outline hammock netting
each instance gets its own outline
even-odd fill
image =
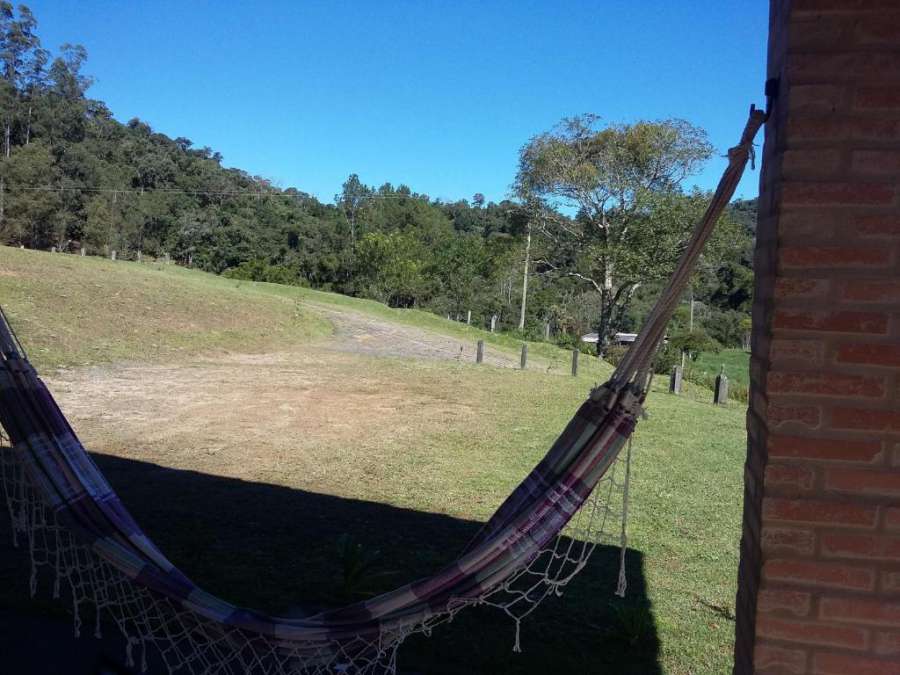
[[[625,523],[631,454],[628,441],[641,414],[653,358],[706,239],[734,191],[752,152],[752,140],[766,116],[753,108],[739,145],[729,151],[729,163],[712,201],[684,251],[671,282],[658,301],[636,341],[607,382],[594,389],[546,455],[499,508],[459,557],[435,574],[369,600],[302,618],[277,618],[227,603],[198,587],[160,552],[136,523],[77,438],[0,311],[0,470],[15,545],[27,549],[31,560],[30,588],[34,594],[42,572],[49,572],[54,597],[69,596],[73,605],[75,635],[85,632],[84,619],[98,637],[103,623],[113,622],[127,639],[127,663],[147,670],[149,650],[155,650],[170,673],[259,673],[269,675],[379,674],[396,672],[398,646],[412,634],[427,634],[470,605],[497,607],[516,623],[515,651],[519,649],[518,624],[547,597],[559,595],[585,565],[597,545],[614,543],[623,547],[617,593],[624,594]]]

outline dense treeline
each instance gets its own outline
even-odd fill
[[[232,277],[304,285],[380,300],[396,307],[418,307],[461,318],[472,310],[473,322],[485,326],[495,314],[500,327],[542,336],[548,322],[559,340],[600,328],[601,335],[637,327],[707,196],[681,193],[680,181],[710,155],[704,133],[679,121],[596,129],[593,118],[572,119],[562,133],[538,136],[523,148],[515,199],[488,203],[481,194],[454,202],[437,201],[401,185],[367,186],[352,174],[330,204],[294,188],[277,188],[264,179],[223,165],[220,154],[182,137],[171,139],[137,118],[121,124],[103,103],[86,96],[92,80],[83,72],[87,55],[81,46],[64,44],[55,55],[42,47],[31,11],[0,2],[0,102],[3,137],[0,161],[0,241],[6,244],[107,255],[115,249],[119,258],[168,255],[174,261]],[[754,225],[755,203],[734,204],[734,209],[694,286],[696,323],[723,344],[739,345],[745,332],[751,286],[750,255]],[[567,184],[552,172],[570,160],[577,180],[605,181],[622,192],[606,197],[602,210],[564,199],[585,186]],[[583,166],[605,168],[585,176]],[[523,284],[527,283],[527,301],[523,312]],[[680,314],[675,323],[688,325]]]

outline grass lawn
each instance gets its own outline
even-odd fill
[[[495,348],[515,352],[522,343],[420,312],[392,310],[376,303],[302,289],[227,280],[170,266],[141,265],[0,248],[0,301],[40,368],[53,373],[51,387],[129,508],[171,558],[200,583],[230,600],[279,613],[313,609],[388,589],[452,559],[506,495],[544,453],[593,384],[609,370],[590,359],[577,379],[537,369],[521,371],[447,360],[384,358],[330,350],[329,325],[316,308],[347,310],[464,339],[485,339]],[[713,407],[707,390],[689,386],[686,396],[670,397],[659,377],[635,437],[629,529],[629,594],[623,602],[614,596],[617,550],[603,547],[560,599],[550,599],[522,625],[523,654],[512,654],[513,625],[497,611],[472,611],[401,648],[400,670],[423,673],[730,673],[745,438],[743,406]],[[345,533],[375,557],[377,572],[350,589],[340,574],[339,539]],[[0,602],[27,610],[27,577],[9,561],[0,566]],[[549,361],[567,362],[567,352],[536,342],[529,351]]]
[[[724,366],[725,373],[731,382],[745,388],[749,386],[749,364],[750,354],[742,349],[724,349],[717,353],[701,353],[697,360],[690,367],[697,376],[714,378]]]

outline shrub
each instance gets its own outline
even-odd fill
[[[246,261],[235,267],[224,270],[223,275],[227,278],[251,281],[266,282],[288,285],[303,285],[302,281],[298,276],[296,272],[283,265],[271,265],[260,259],[255,259],[250,261]]]
[[[722,348],[721,344],[711,337],[704,330],[695,328],[693,331],[686,331],[673,334],[670,338],[668,346],[678,352],[686,351],[691,361],[696,361],[700,354],[704,352],[718,353]]]
[[[617,366],[628,351],[629,347],[618,345],[611,345],[606,350],[603,356],[604,360],[614,366]]]
[[[681,354],[680,350],[670,344],[665,344],[658,352],[654,360],[653,367],[654,374],[670,374],[674,366],[680,364],[681,358]]]

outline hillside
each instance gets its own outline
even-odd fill
[[[57,250],[130,260],[167,257],[181,265],[236,278],[296,285],[378,300],[393,307],[426,309],[440,316],[471,316],[474,324],[486,328],[493,318],[500,329],[537,339],[549,328],[560,345],[601,327],[604,338],[639,327],[648,308],[647,298],[665,279],[710,196],[681,182],[698,172],[714,151],[704,130],[683,120],[601,124],[597,115],[580,116],[523,142],[519,157],[508,157],[511,168],[518,163],[509,197],[492,203],[481,193],[436,199],[402,184],[367,185],[348,165],[346,182],[320,200],[299,186],[276,186],[267,178],[226,166],[220,152],[184,137],[162,134],[143,119],[118,120],[105,102],[93,97],[86,49],[68,43],[52,54],[41,44],[37,17],[25,6],[4,5],[0,25],[0,131],[0,243],[44,251]],[[721,221],[694,292],[709,310],[700,320],[704,330],[728,347],[740,345],[752,287],[750,245],[755,219],[755,202],[736,202]],[[565,175],[581,175],[580,169],[545,177],[538,168],[557,165],[540,160],[543,147],[566,149],[561,156],[586,165],[591,176],[630,176],[627,189],[600,183],[564,189]],[[578,160],[579,134],[593,138],[598,153]],[[619,152],[599,152],[609,141],[621,147]],[[652,166],[668,166],[665,176],[647,168]],[[684,329],[680,312],[673,328]],[[604,204],[603,213],[593,213],[594,204]],[[616,236],[599,235],[610,226]],[[619,193],[625,201],[602,197]],[[527,278],[527,303],[521,290]]]
[[[585,358],[578,379],[568,375],[569,352],[532,342],[528,370],[517,369],[519,343],[425,313],[300,288],[238,281],[155,263],[136,264],[0,247],[0,300],[82,439],[138,519],[178,564],[209,589],[240,603],[288,613],[366,596],[425,574],[453,556],[550,445],[589,388],[609,372],[607,366]],[[629,595],[623,603],[614,597],[617,548],[603,546],[563,599],[549,602],[523,628],[524,655],[511,654],[512,628],[500,615],[474,612],[401,650],[401,668],[430,673],[543,673],[562,668],[576,673],[603,667],[613,672],[724,673],[731,659],[744,432],[742,406],[712,407],[707,389],[676,399],[658,384],[649,401],[650,419],[641,423],[635,439],[629,547]],[[2,605],[33,612],[18,557],[4,550]],[[375,560],[372,573],[352,582],[340,576],[340,536],[359,543]],[[488,340],[488,363],[474,365],[474,340]]]

